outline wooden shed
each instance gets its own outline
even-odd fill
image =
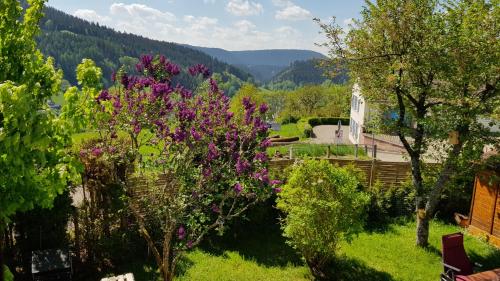
[[[469,217],[469,231],[473,234],[485,237],[490,242],[500,248],[500,191],[499,182],[500,172],[497,170],[488,170],[480,172],[476,175]]]

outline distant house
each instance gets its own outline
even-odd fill
[[[352,92],[351,103],[350,117],[349,140],[354,144],[364,144],[363,129],[365,124],[368,120],[369,112],[369,107],[362,95],[360,86],[358,84],[354,84]]]

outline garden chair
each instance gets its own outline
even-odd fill
[[[470,280],[465,276],[473,274],[473,264],[468,257],[465,251],[463,243],[463,233],[455,233],[451,234],[442,236],[442,260],[444,268],[444,271],[441,275],[441,281],[461,281]],[[478,263],[474,265],[481,267]]]

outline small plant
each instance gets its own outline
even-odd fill
[[[292,168],[288,182],[283,188],[282,192],[278,194],[277,207],[287,215],[282,221],[283,235],[288,239],[288,243],[302,254],[313,275],[319,279],[329,279],[329,274],[326,267],[334,261],[342,240],[351,241],[354,235],[362,231],[365,214],[365,207],[369,201],[369,195],[357,190],[358,182],[357,178],[349,169],[336,167],[326,161],[306,160]]]

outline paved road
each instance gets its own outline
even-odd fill
[[[313,128],[313,132],[316,137],[310,140],[312,143],[323,144],[336,144],[337,142],[336,138],[335,137],[335,131],[337,130],[338,126],[328,125],[321,125]],[[351,144],[351,143],[348,136],[349,132],[349,126],[342,126],[343,133],[343,137],[341,143],[344,144]]]
[[[335,138],[335,132],[339,126],[333,125],[321,125],[313,128],[314,135],[317,137],[310,139],[310,143],[323,144],[335,144],[337,140]],[[409,160],[404,156],[406,155],[399,152],[377,150],[377,154],[376,159],[384,161],[393,162],[406,162]],[[352,144],[350,141],[348,136],[349,132],[349,126],[342,126],[343,133],[342,144]],[[373,150],[369,149],[367,154],[372,155],[372,151]]]

